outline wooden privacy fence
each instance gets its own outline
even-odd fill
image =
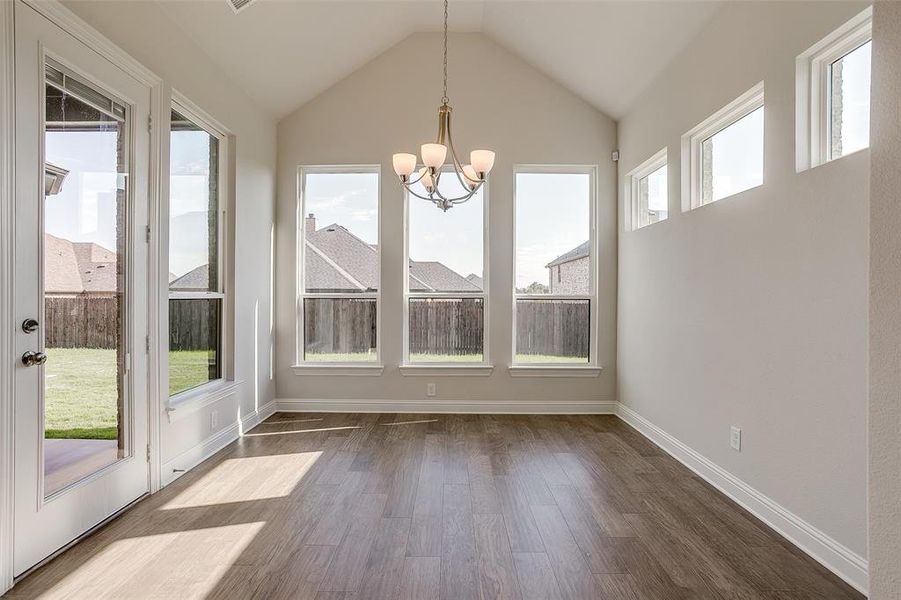
[[[76,295],[72,296],[46,296],[45,301],[45,345],[50,348],[86,348],[113,349],[117,347],[119,309],[117,296],[98,296]],[[170,350],[211,350],[218,346],[220,326],[219,319],[218,299],[180,299],[169,301],[170,338]]]
[[[45,345],[50,348],[91,348],[112,349],[117,347],[118,324],[119,314],[118,298],[114,296],[95,297],[78,295],[61,297],[49,296],[45,297],[45,320],[44,325]]]
[[[409,302],[410,354],[480,354],[483,350],[484,313],[482,298],[450,299],[414,299]],[[589,351],[589,300],[518,300],[516,326],[517,354],[586,357]],[[377,330],[376,300],[369,298],[306,298],[304,304],[304,327],[307,353],[363,353],[375,350]],[[47,347],[65,348],[116,348],[118,301],[116,297],[91,297],[83,296],[55,297],[47,296],[46,300],[45,331]],[[181,299],[169,301],[170,350],[210,350],[218,344],[220,329],[218,299]]]
[[[484,310],[481,298],[453,299],[428,299],[414,298],[409,303],[410,354],[479,354],[483,352]],[[589,300],[519,300],[517,304],[517,353],[538,355],[587,357],[589,350]],[[304,323],[306,351],[313,354],[330,353],[362,353],[373,351],[376,346],[376,303],[375,299],[321,298],[307,298],[304,302]]]
[[[191,351],[200,350],[218,350],[221,337],[220,308],[222,300],[217,298],[194,298],[190,299],[169,299],[169,351],[187,350]]]
[[[528,300],[520,299],[516,305],[516,354],[580,357],[589,357],[590,323],[590,300]]]
[[[418,298],[410,300],[409,311],[410,354],[479,355],[483,354],[484,310],[484,301],[480,298],[450,299],[425,299]]]
[[[305,298],[304,303],[304,326],[305,352],[319,354],[327,353],[364,353],[376,349],[377,313],[376,300],[369,298]]]

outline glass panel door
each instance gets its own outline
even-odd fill
[[[124,332],[127,318],[125,292],[128,163],[128,107],[81,80],[53,62],[47,62],[45,74],[44,181],[43,242],[45,367],[44,372],[44,492],[47,497],[130,454],[123,424],[127,423],[124,380],[126,367]]]
[[[15,371],[15,521],[13,557],[15,575],[19,575],[144,494],[150,486],[148,431],[148,356],[144,344],[149,332],[149,246],[144,239],[149,220],[150,129],[151,87],[77,39],[26,3],[15,3],[15,167],[16,255],[13,277],[15,348],[20,360]]]

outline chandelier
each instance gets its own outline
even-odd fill
[[[447,90],[448,0],[444,0],[443,94],[438,112],[438,132],[436,142],[422,144],[420,152],[423,166],[416,173],[417,155],[408,153],[398,153],[393,155],[393,167],[405,189],[415,197],[432,202],[441,210],[446,211],[454,205],[463,203],[470,199],[482,186],[495,161],[495,153],[490,150],[479,149],[471,151],[469,164],[462,164],[458,158],[453,143],[451,131],[451,111]],[[451,174],[443,170],[449,150],[453,171],[464,191],[462,196],[448,197],[438,189],[442,173]],[[422,195],[413,190],[413,186],[420,182],[427,195]]]

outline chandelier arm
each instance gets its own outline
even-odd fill
[[[411,185],[417,183],[422,180],[426,173],[427,172],[423,172],[419,174],[419,176],[415,179],[410,179],[406,181],[408,182],[403,182],[404,185]]]
[[[407,192],[412,195],[420,199],[432,202],[436,202],[436,200],[432,197],[423,196],[415,192],[408,187],[406,188]]]
[[[454,166],[457,178],[465,190],[470,190],[470,194],[467,199],[471,198],[472,196],[481,186],[482,181],[478,180],[472,180],[466,175],[462,165],[457,156],[453,142],[450,122],[448,120],[447,133],[447,140]],[[470,189],[470,183],[478,184],[474,189]]]
[[[438,200],[431,195],[429,196],[423,196],[408,188],[407,189],[408,193],[420,199],[432,202],[437,204],[440,202],[445,202],[453,204],[457,204],[462,203],[470,199],[478,188],[467,195],[454,198],[447,198],[436,190],[432,193],[438,196]]]
[[[436,188],[435,193],[442,201],[454,204],[457,204],[465,202],[472,198],[478,188],[476,190],[472,190],[464,196],[450,198],[446,197],[442,194]]]

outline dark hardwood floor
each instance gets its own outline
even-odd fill
[[[209,598],[385,599],[494,598],[783,600],[854,599],[863,597],[613,416],[551,416],[372,414],[278,414],[191,472],[22,581],[10,593],[10,597],[160,599]]]

